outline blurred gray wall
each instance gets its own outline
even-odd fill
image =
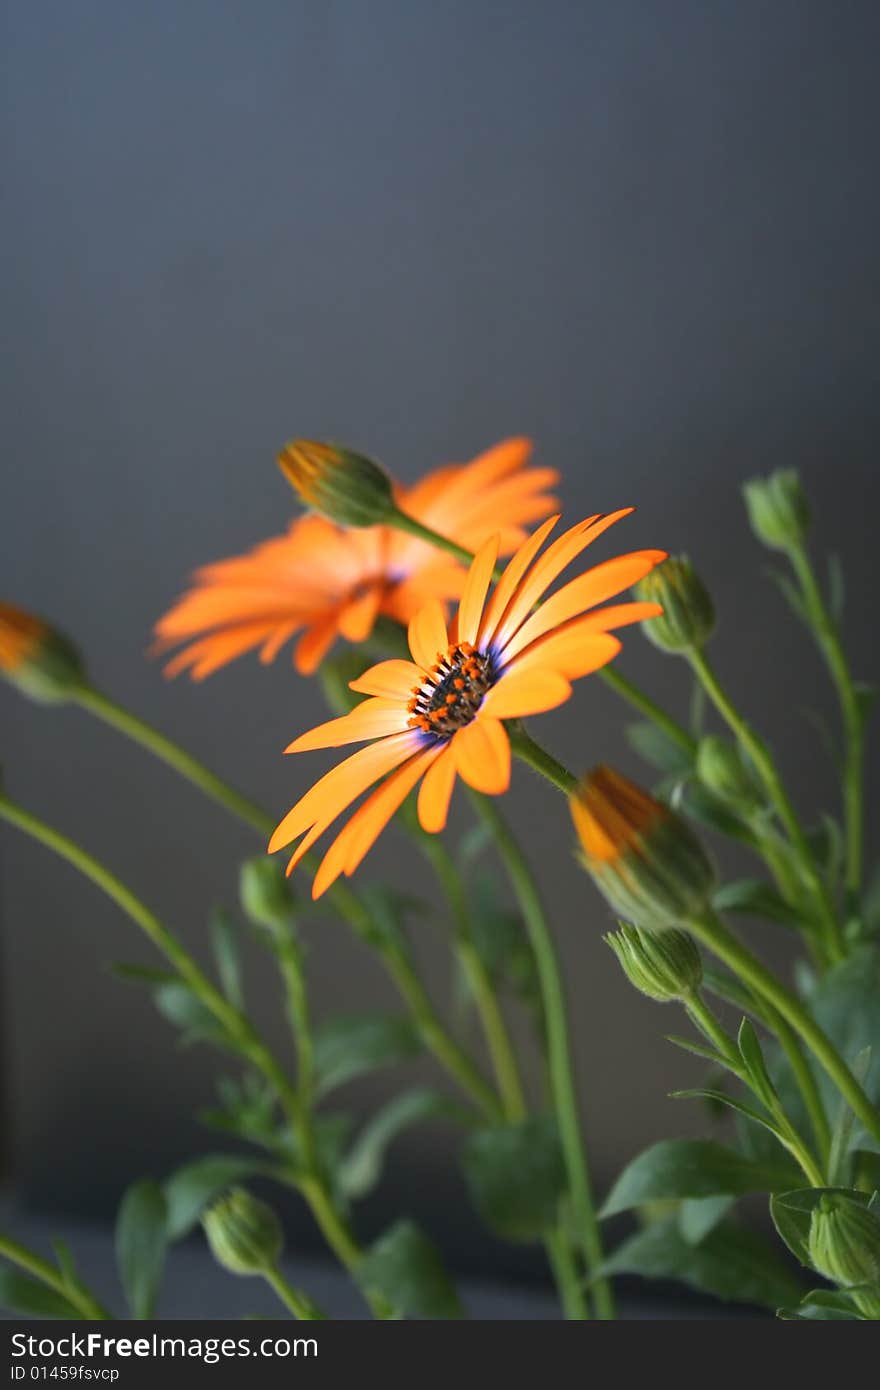
[[[200,687],[166,682],[144,655],[152,622],[179,592],[189,569],[284,529],[292,501],[272,458],[291,433],[342,438],[378,456],[403,479],[517,431],[535,436],[541,459],[563,468],[570,516],[635,502],[640,510],[613,543],[687,549],[710,580],[722,615],[716,658],[733,691],[773,739],[807,816],[833,795],[833,775],[803,706],[834,712],[816,656],[784,611],[742,518],[739,485],[749,474],[783,464],[800,466],[814,498],[816,550],[842,553],[849,581],[846,632],[866,678],[878,678],[875,633],[878,286],[877,4],[852,2],[404,3],[392,0],[114,3],[110,0],[18,0],[3,5],[3,471],[0,591],[54,618],[85,645],[96,680],[280,813],[312,775],[279,756],[289,737],[322,715],[317,691],[295,679],[285,657],[268,673],[249,658]],[[152,959],[126,920],[68,870],[10,831],[2,840],[7,1157],[16,1183],[35,1203],[107,1211],[131,1176],[165,1169],[207,1143],[188,1117],[209,1098],[216,1059],[196,1050],[181,1053],[141,989],[113,979],[108,961]],[[169,773],[75,710],[41,711],[0,688],[0,758],[9,790],[104,857],[201,952],[210,904],[234,901],[238,862],[255,840]],[[705,1124],[664,1096],[695,1073],[660,1037],[675,1021],[628,990],[600,938],[608,914],[572,861],[566,813],[554,794],[520,771],[508,804],[543,874],[565,964],[586,1117],[600,1185],[645,1141]],[[445,1138],[425,1133],[400,1145],[382,1205],[421,1209],[462,1259],[473,1246]],[[594,680],[541,733],[573,767],[604,759],[645,775],[622,739],[627,712]],[[315,925],[311,960],[318,1011],[391,1003],[382,975],[338,924]],[[630,633],[621,666],[681,713],[688,699],[684,672]],[[392,831],[362,871],[424,886],[410,850]],[[450,997],[442,932],[427,926],[420,947],[439,1000]],[[272,977],[255,965],[251,997],[283,1047]],[[361,1110],[398,1082],[386,1076],[352,1092]]]

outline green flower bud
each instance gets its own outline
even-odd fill
[[[771,549],[788,550],[801,544],[805,538],[810,524],[810,508],[796,469],[777,470],[768,477],[755,479],[744,485],[743,493],[752,530],[760,541]]]
[[[687,825],[670,809],[608,767],[599,767],[583,779],[570,798],[570,808],[580,841],[584,865],[613,909],[621,916],[647,931],[663,931],[702,913],[708,906],[715,879],[713,868],[702,847]]]
[[[294,896],[288,880],[280,863],[266,854],[244,861],[241,866],[239,880],[239,891],[241,906],[250,922],[273,931],[283,931],[291,921],[294,904]]]
[[[702,980],[702,962],[698,948],[688,933],[674,928],[659,932],[643,931],[625,923],[620,923],[619,931],[605,935],[604,940],[612,949],[631,984],[642,993],[661,1003],[687,998],[699,988]]]
[[[366,527],[386,521],[395,511],[391,480],[381,467],[370,459],[344,448],[321,442],[298,439],[287,444],[278,456],[279,465],[284,475],[306,506],[317,511],[338,524],[353,527]]]
[[[283,1236],[281,1226],[273,1209],[242,1188],[234,1188],[204,1213],[202,1222],[212,1253],[219,1264],[232,1273],[240,1275],[258,1275],[275,1268],[283,1248]]]
[[[755,781],[748,770],[736,745],[720,736],[710,735],[701,739],[698,747],[696,765],[698,776],[703,785],[723,803],[736,809],[740,813],[745,814],[761,805],[761,796]]]
[[[80,653],[66,636],[35,616],[0,602],[0,672],[25,695],[40,703],[62,703],[72,698],[86,683],[85,667]]]
[[[702,648],[712,633],[715,623],[715,612],[711,597],[686,556],[670,556],[634,586],[633,592],[639,600],[659,603],[663,610],[662,614],[645,623],[643,629],[650,640],[662,650],[677,653]]]
[[[823,1195],[811,1215],[808,1244],[811,1263],[818,1272],[842,1287],[880,1285],[880,1216],[855,1200],[841,1195]]]

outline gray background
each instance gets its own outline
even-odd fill
[[[312,769],[280,758],[282,745],[322,714],[317,691],[294,678],[286,657],[268,672],[248,658],[201,687],[166,682],[145,656],[151,623],[179,592],[189,569],[284,529],[292,503],[272,456],[291,433],[342,438],[378,456],[403,479],[518,431],[535,436],[541,459],[562,468],[570,516],[635,502],[640,509],[613,543],[687,548],[709,580],[723,617],[716,658],[733,691],[773,739],[806,815],[833,795],[833,775],[803,705],[832,710],[817,659],[761,572],[766,559],[746,531],[738,494],[744,477],[786,463],[801,467],[815,502],[817,550],[843,553],[849,582],[846,633],[867,677],[878,677],[872,607],[876,554],[878,399],[877,5],[870,3],[402,3],[23,1],[3,4],[4,329],[1,591],[75,633],[103,685],[280,813],[305,786]],[[133,1175],[162,1172],[206,1143],[188,1117],[208,1097],[216,1060],[196,1050],[181,1053],[144,994],[101,969],[111,959],[152,959],[123,918],[64,867],[10,832],[2,841],[7,1172],[32,1203],[84,1213],[109,1210]],[[200,951],[210,903],[234,900],[238,862],[255,840],[160,767],[73,708],[43,712],[0,689],[0,757],[9,789],[103,856]],[[600,937],[609,916],[572,861],[566,812],[552,792],[520,771],[508,804],[543,873],[565,963],[582,1091],[600,1186],[650,1138],[701,1128],[703,1117],[664,1098],[695,1072],[659,1035],[678,1025],[626,987]],[[446,1136],[426,1131],[403,1142],[367,1227],[406,1207],[424,1214],[459,1263],[521,1258],[480,1243],[462,1205]],[[621,736],[629,715],[596,680],[540,729],[557,753],[578,768],[603,758],[645,775]],[[313,928],[312,968],[318,1009],[373,1007],[392,999],[379,972],[339,925]],[[681,713],[688,697],[684,671],[630,633],[621,666]],[[420,886],[423,875],[393,831],[362,872]],[[439,932],[426,925],[419,946],[440,1000],[450,992]],[[280,1043],[275,984],[255,966],[251,997]],[[363,1111],[399,1081],[383,1076],[349,1097]]]

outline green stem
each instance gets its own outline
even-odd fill
[[[815,865],[808,843],[768,748],[761,737],[750,726],[730,700],[703,652],[695,649],[688,653],[690,663],[707,694],[750,758],[763,783],[767,793],[800,858],[802,870],[807,879],[822,916],[828,950],[833,960],[842,959],[845,953],[833,902],[827,888]]]
[[[567,1231],[566,1222],[562,1219],[559,1229],[549,1233],[544,1237],[544,1242],[556,1285],[559,1292],[566,1320],[587,1320],[590,1316],[582,1281],[575,1262]]]
[[[11,1238],[0,1234],[0,1255],[19,1267],[63,1297],[87,1320],[106,1320],[112,1316],[88,1290],[78,1282],[72,1285],[48,1262]]]
[[[776,1033],[786,1057],[806,1108],[817,1147],[821,1168],[827,1171],[831,1145],[831,1131],[817,1083],[813,1071],[803,1053],[793,1030],[780,1014],[771,1008],[766,1011],[768,1024]]]
[[[255,1067],[263,1073],[276,1092],[292,1128],[302,1135],[307,1116],[300,1099],[275,1058],[255,1032],[248,1019],[235,1008],[204,974],[183,946],[146,905],[103,864],[69,838],[0,793],[0,816],[59,855],[99,888],[134,921],[240,1046]],[[345,1220],[336,1208],[319,1173],[306,1173],[299,1184],[325,1238],[344,1265],[353,1273],[362,1256]]]
[[[574,1218],[590,1273],[598,1271],[603,1259],[601,1240],[582,1137],[575,1082],[569,1048],[564,990],[551,932],[537,888],[519,847],[491,797],[474,795],[472,799],[480,816],[491,830],[495,846],[504,864],[522,910],[538,969],[545,1021],[550,1082],[565,1160]],[[598,1277],[592,1285],[597,1315],[601,1320],[613,1317],[612,1291],[607,1280]]]
[[[863,785],[864,723],[856,689],[844,651],[838,627],[829,612],[805,548],[798,546],[787,552],[801,587],[813,630],[836,689],[842,716],[846,743],[843,776],[844,806],[846,833],[846,885],[853,907],[857,906],[862,881],[864,832],[863,813]]]
[[[856,1116],[875,1139],[880,1139],[880,1115],[830,1040],[801,1004],[726,926],[716,914],[707,911],[705,916],[691,918],[685,925],[752,990],[769,1003],[791,1027],[816,1058]]]
[[[508,733],[513,753],[540,774],[566,796],[570,797],[577,787],[577,778],[550,754],[533,740],[522,725],[511,722],[507,726]]]
[[[728,1066],[739,1075],[741,1070],[739,1054],[734,1041],[721,1025],[710,1008],[695,989],[683,1002],[686,1012],[694,1024],[715,1047]]]
[[[264,1271],[263,1276],[275,1292],[279,1299],[298,1320],[323,1320],[325,1316],[308,1297],[295,1288],[288,1282],[279,1269],[274,1268]]]

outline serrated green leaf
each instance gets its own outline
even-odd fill
[[[235,1008],[242,1009],[244,1004],[237,926],[230,914],[222,909],[217,909],[212,916],[210,927],[213,949],[222,988],[226,997]]]
[[[566,1171],[556,1123],[551,1117],[536,1116],[515,1124],[506,1124],[476,1131],[466,1139],[462,1149],[462,1167],[471,1199],[480,1216],[491,1229],[508,1240],[528,1242],[536,1240],[557,1221],[560,1201],[566,1190]]]
[[[153,1315],[163,1273],[167,1244],[167,1211],[165,1197],[159,1185],[154,1180],[142,1180],[130,1187],[123,1197],[117,1217],[115,1237],[117,1262],[120,1278],[132,1316],[137,1319],[147,1319]]]
[[[79,1319],[82,1315],[80,1311],[59,1293],[40,1282],[9,1268],[0,1268],[0,1306],[11,1312],[31,1316],[70,1319]]]
[[[809,1246],[809,1234],[812,1212],[824,1196],[832,1196],[851,1200],[863,1206],[869,1206],[869,1196],[852,1189],[842,1188],[810,1188],[772,1194],[770,1200],[770,1213],[779,1236],[802,1265],[810,1267]]]
[[[371,1295],[383,1298],[399,1314],[413,1318],[456,1319],[464,1315],[460,1301],[436,1249],[415,1223],[400,1220],[373,1244],[358,1268],[357,1277],[362,1288]]]
[[[683,1199],[678,1211],[678,1226],[683,1239],[690,1245],[699,1245],[727,1214],[736,1200],[734,1196],[721,1194],[716,1196]]]
[[[626,1241],[604,1263],[599,1272],[606,1275],[635,1274],[650,1278],[670,1278],[726,1301],[736,1301],[776,1308],[800,1300],[801,1287],[770,1245],[756,1234],[730,1222],[719,1223],[699,1244],[691,1245],[680,1234],[676,1216],[648,1226]]]
[[[384,1066],[411,1058],[421,1050],[422,1044],[413,1022],[408,1017],[383,1014],[337,1016],[326,1021],[315,1030],[313,1041],[313,1059],[318,1093],[322,1095],[357,1076]]]
[[[472,1122],[474,1117],[457,1103],[444,1096],[425,1088],[407,1091],[396,1097],[376,1113],[360,1132],[350,1150],[340,1161],[337,1172],[337,1179],[341,1190],[348,1199],[357,1199],[366,1195],[378,1182],[389,1145],[405,1129],[427,1118],[443,1117]]]
[[[713,894],[712,901],[714,908],[720,912],[738,913],[756,918],[770,920],[786,926],[799,927],[803,925],[801,915],[786,902],[770,884],[762,880],[748,878],[728,882],[719,886]]]
[[[649,721],[632,723],[626,727],[625,734],[627,741],[637,754],[652,766],[665,773],[680,774],[691,772],[694,764],[693,755],[674,740],[657,725]]]
[[[781,1162],[775,1165],[755,1163],[714,1140],[664,1140],[650,1147],[631,1162],[616,1181],[600,1212],[603,1219],[640,1205],[647,1200],[675,1198],[699,1198],[788,1189],[792,1179],[797,1179],[798,1170]]]
[[[710,1062],[715,1066],[727,1070],[727,1062],[725,1058],[708,1046],[678,1035],[666,1035],[666,1040],[688,1052]]]
[[[232,1185],[246,1179],[265,1174],[271,1170],[266,1162],[242,1155],[214,1154],[204,1156],[185,1165],[172,1174],[162,1186],[166,1207],[166,1233],[169,1241],[179,1241],[195,1228],[205,1207]]]

